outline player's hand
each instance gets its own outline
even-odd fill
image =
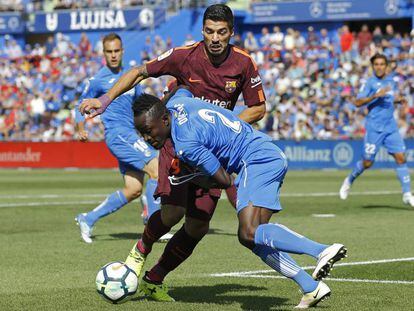
[[[386,95],[391,89],[389,86],[386,87],[378,90],[373,97],[376,98],[385,97]]]
[[[92,98],[88,99],[84,99],[80,105],[79,108],[80,113],[83,115],[87,114],[88,118],[92,118],[100,114],[104,111],[100,108],[102,108],[102,104],[99,99],[95,98]]]
[[[88,133],[86,131],[82,130],[83,131],[78,131],[77,136],[78,140],[81,142],[87,142],[88,140]]]

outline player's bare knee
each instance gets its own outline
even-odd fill
[[[368,169],[373,165],[373,161],[365,160],[364,159],[363,164],[364,169]]]
[[[149,178],[157,180],[158,178],[158,159],[156,158],[152,160],[146,165],[145,165],[144,169],[145,173],[147,173],[149,177]]]
[[[406,162],[406,160],[404,154],[394,154],[394,156],[395,160],[398,165],[405,164]]]
[[[136,199],[140,197],[142,193],[142,188],[140,187],[128,186],[130,187],[125,187],[123,190],[123,192],[125,196],[128,201],[129,202]]]
[[[251,226],[246,226],[248,227],[243,227],[239,228],[238,233],[238,237],[240,244],[250,249],[253,249],[255,245],[254,240],[255,233],[256,229],[255,228]]]

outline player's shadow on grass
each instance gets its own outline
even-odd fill
[[[401,210],[412,211],[412,208],[408,206],[394,205],[387,205],[375,204],[372,204],[368,205],[363,205],[362,208],[369,209],[390,209]]]
[[[137,240],[141,238],[142,234],[140,233],[128,232],[124,232],[126,233],[119,233],[107,234],[95,235],[92,237],[98,238],[96,239],[100,241],[117,240]]]
[[[121,240],[136,240],[141,238],[143,234],[139,233],[129,232],[125,232],[123,233],[104,234],[100,235],[94,235],[97,239],[102,241],[118,239]],[[223,230],[217,229],[210,229],[208,233],[208,234],[217,235],[236,236],[236,234],[234,233],[224,232]],[[170,232],[173,234],[176,232]]]
[[[275,297],[262,296],[257,293],[250,293],[266,290],[268,289],[266,287],[256,286],[249,286],[238,284],[217,284],[219,285],[206,286],[185,286],[172,288],[169,292],[177,301],[191,303],[212,303],[222,305],[227,305],[237,303],[241,304],[241,310],[265,310],[285,308],[291,309],[293,307],[286,304],[288,299],[275,296]]]
[[[236,233],[232,233],[226,232],[222,230],[218,229],[210,228],[208,232],[208,235],[212,234],[214,235],[218,235],[233,236],[237,236],[237,234]]]

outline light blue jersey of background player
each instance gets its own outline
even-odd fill
[[[169,136],[172,141],[176,154],[182,161],[198,169],[207,176],[211,176],[222,187],[232,186],[230,174],[234,173],[238,174],[235,183],[237,187],[237,209],[239,221],[239,242],[250,249],[268,265],[285,276],[295,281],[301,288],[304,295],[298,307],[303,308],[313,306],[331,293],[329,287],[319,280],[328,274],[333,264],[345,256],[346,248],[341,244],[326,245],[315,242],[279,224],[268,223],[272,213],[280,211],[279,192],[287,170],[287,160],[284,154],[271,140],[269,136],[253,129],[251,125],[241,120],[230,111],[194,98],[190,92],[180,88],[164,107],[157,97],[143,95],[134,103],[135,125],[149,143],[157,148],[161,148]],[[299,266],[287,253],[306,254],[318,259],[315,270],[312,277]]]
[[[80,227],[82,239],[88,243],[92,243],[91,234],[93,226],[99,219],[116,211],[129,202],[140,196],[143,188],[144,172],[149,174],[145,192],[148,205],[148,215],[160,209],[158,202],[154,201],[153,194],[157,185],[157,152],[142,139],[135,131],[133,121],[132,102],[141,92],[141,86],[137,86],[116,99],[114,104],[109,106],[107,110],[100,116],[105,128],[105,141],[112,154],[117,158],[120,171],[124,178],[125,185],[123,189],[110,194],[100,205],[90,212],[77,215],[76,219]],[[96,75],[85,82],[85,86],[79,103],[85,98],[91,98],[98,97],[106,93],[125,72],[121,66],[122,58],[122,43],[120,37],[115,34],[109,34],[103,39],[104,53],[107,65],[101,69]],[[87,135],[84,130],[84,118],[76,107],[76,122],[79,128],[80,141],[87,141]]]
[[[398,95],[398,87],[396,83],[393,79],[393,74],[388,72],[388,60],[383,54],[376,54],[371,59],[371,63],[375,74],[367,80],[357,95],[355,106],[360,107],[366,105],[368,112],[365,125],[366,131],[364,142],[363,159],[357,162],[356,166],[349,176],[346,177],[341,187],[339,194],[341,199],[347,199],[352,184],[359,175],[366,169],[370,168],[374,162],[375,157],[381,146],[384,146],[391,155],[395,158],[397,165],[396,172],[402,188],[403,198],[403,203],[414,206],[414,198],[411,193],[410,177],[404,154],[406,149],[404,142],[399,132],[396,120],[394,118],[394,103],[404,103],[405,99]]]

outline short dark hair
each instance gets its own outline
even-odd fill
[[[102,41],[103,46],[107,41],[119,40],[121,43],[121,47],[122,45],[122,40],[120,36],[118,34],[114,33],[110,33],[106,35],[105,35]]]
[[[203,20],[203,24],[204,26],[206,20],[220,21],[224,21],[227,22],[230,29],[233,29],[234,25],[234,18],[232,10],[227,5],[223,4],[215,4],[210,6],[209,6],[204,13]]]
[[[387,57],[384,54],[378,53],[374,54],[370,59],[371,65],[373,65],[376,59],[383,59],[388,66],[388,61]]]
[[[148,113],[151,118],[160,118],[166,111],[165,103],[161,101],[158,97],[145,93],[143,93],[137,97],[133,104],[132,108],[134,113],[134,117],[137,117],[143,114]]]

